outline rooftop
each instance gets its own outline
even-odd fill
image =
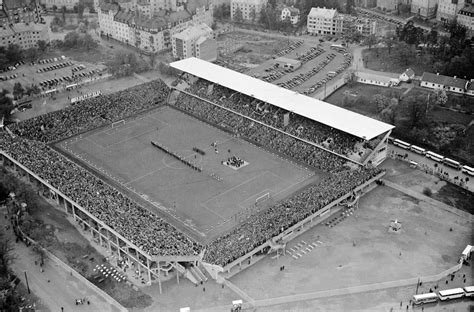
[[[310,16],[316,17],[321,17],[326,19],[330,19],[334,18],[337,14],[337,10],[335,9],[329,9],[316,7],[316,8],[313,7],[310,12],[309,15]]]
[[[279,107],[283,109],[326,125],[365,140],[370,140],[394,128],[394,126],[333,105],[266,82],[208,62],[203,60],[193,57],[171,63],[170,66],[179,70],[218,84],[233,90]]]
[[[212,33],[213,32],[211,28],[205,24],[202,23],[188,28],[177,34],[176,33],[173,37],[186,41],[186,40],[195,39],[199,38],[199,37],[207,35]]]

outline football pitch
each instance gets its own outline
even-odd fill
[[[151,211],[163,217],[202,243],[207,242],[236,226],[247,218],[320,178],[325,173],[315,172],[234,136],[175,109],[166,106],[148,112],[112,126],[103,127],[60,142],[56,146],[69,155],[82,165],[93,171],[102,178],[128,195]],[[201,167],[202,171],[194,170],[180,160],[152,145],[152,141],[164,146],[173,153]],[[230,167],[222,164],[231,156],[236,156],[249,163],[239,168]],[[199,148],[203,153],[194,152],[193,148]]]

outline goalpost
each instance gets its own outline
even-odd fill
[[[111,128],[115,128],[121,125],[124,125],[125,124],[125,120],[122,119],[122,120],[117,121],[112,123],[111,126]]]
[[[268,192],[260,196],[255,199],[255,205],[257,206],[266,201],[270,199],[271,197],[270,192]]]

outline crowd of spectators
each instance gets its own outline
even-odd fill
[[[300,221],[313,214],[328,204],[342,196],[352,191],[358,186],[376,176],[381,170],[375,169],[348,170],[334,174],[312,185],[301,192],[294,195],[289,198],[278,203],[259,214],[251,217],[237,227],[231,232],[216,239],[207,246],[204,261],[222,266],[226,265],[251,251]]]
[[[147,109],[162,105],[168,96],[169,90],[165,83],[159,79],[153,81],[114,93],[84,100],[77,104],[58,111],[48,113],[10,126],[10,130],[22,137],[34,140],[48,143],[64,139],[82,132],[88,131],[108,124]]]
[[[230,109],[241,114],[300,138],[324,147],[341,155],[347,156],[356,151],[355,145],[359,140],[355,137],[344,132],[329,127],[299,115],[284,110],[221,86],[214,85],[211,92],[209,92],[209,82],[200,79],[187,90],[189,92],[219,105]],[[290,122],[285,127],[284,122],[284,115],[288,112]],[[332,153],[321,151],[325,154],[330,154]],[[336,165],[340,165],[339,161]],[[332,158],[328,155],[327,157]]]
[[[129,240],[144,251],[152,255],[182,255],[197,254],[202,247],[186,236],[163,219],[145,209],[129,198],[85,169],[53,150],[45,143],[18,137],[13,139],[4,132],[0,132],[0,149],[5,151],[22,164],[63,193],[104,223]]]

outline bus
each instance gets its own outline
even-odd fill
[[[423,304],[427,303],[436,302],[438,301],[438,296],[437,294],[432,292],[433,293],[429,293],[416,295],[413,296],[413,300],[414,304]]]
[[[444,158],[443,163],[446,165],[456,169],[456,170],[460,170],[462,166],[461,165],[460,163],[456,161],[449,158]]]
[[[438,154],[434,153],[430,151],[427,151],[425,155],[426,157],[438,162],[442,162],[444,158],[444,157]]]
[[[470,167],[466,165],[464,165],[463,167],[462,165],[461,171],[466,174],[473,176],[474,176],[474,168]]]
[[[407,150],[410,148],[411,144],[408,143],[397,139],[395,139],[393,143],[395,145]]]
[[[474,286],[465,286],[467,287],[463,287],[465,294],[466,297],[473,297],[474,295]]]
[[[438,292],[438,295],[439,299],[443,301],[448,300],[460,298],[462,298],[465,294],[464,290],[461,288],[456,288],[452,289],[444,290]]]
[[[419,154],[424,155],[426,154],[426,150],[420,147],[413,145],[411,145],[410,150],[414,152]]]

